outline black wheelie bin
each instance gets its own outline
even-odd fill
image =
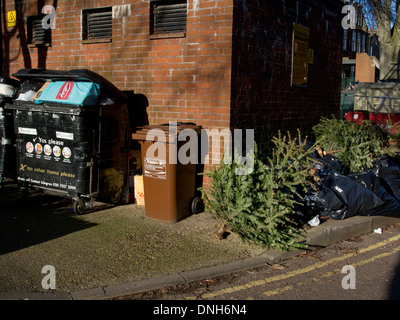
[[[16,179],[16,158],[15,137],[13,125],[13,116],[12,111],[4,108],[6,103],[12,103],[14,97],[19,86],[19,81],[10,78],[0,77],[0,189],[1,189],[6,178],[14,180]]]
[[[5,107],[13,110],[17,150],[17,182],[22,189],[33,188],[49,189],[71,197],[74,211],[79,214],[83,213],[86,207],[96,199],[117,203],[121,200],[122,190],[127,181],[128,158],[130,146],[130,130],[127,96],[106,79],[94,72],[84,69],[66,71],[29,69],[22,69],[13,75],[29,88],[20,94],[11,105],[6,103]]]

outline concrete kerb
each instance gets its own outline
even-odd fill
[[[307,245],[314,246],[320,246],[324,247],[332,244],[341,241],[364,234],[368,233],[380,227],[386,226],[400,222],[400,218],[395,217],[375,216],[358,216],[339,221],[335,221],[333,220],[325,223],[315,228],[308,231],[304,241]]]
[[[113,298],[120,296],[135,294],[183,284],[238,272],[252,268],[285,260],[300,255],[304,250],[292,250],[284,252],[276,250],[269,250],[261,255],[219,265],[207,267],[195,270],[185,271],[170,275],[127,283],[96,288],[66,293],[8,293],[0,294],[0,299],[15,300],[13,299],[46,300],[101,300]],[[299,240],[313,247],[323,247],[354,237],[371,232],[377,228],[392,225],[400,222],[400,218],[376,216],[368,217],[357,216],[340,221],[328,221],[307,231],[305,236]]]
[[[159,289],[167,287],[189,283],[205,279],[226,275],[271,263],[291,258],[301,253],[303,251],[293,250],[283,252],[276,250],[271,250],[261,255],[223,264],[194,270],[186,271],[161,277],[122,284],[74,292],[70,293],[73,300],[107,299],[119,296],[135,294]]]

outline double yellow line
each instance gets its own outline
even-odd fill
[[[264,285],[269,283],[286,279],[318,269],[325,267],[334,263],[348,259],[357,255],[365,253],[399,240],[400,239],[400,235],[398,235],[362,249],[354,253],[350,253],[342,256],[333,258],[326,261],[320,262],[307,267],[306,267],[282,274],[254,281],[241,285],[236,286],[205,294],[200,297],[202,299],[211,299],[225,294],[229,294],[255,287]],[[396,247],[394,250],[380,254],[371,258],[352,264],[354,266],[358,266],[366,264],[378,259],[388,256],[400,251],[400,247]],[[290,290],[293,286],[290,285],[279,289],[263,292],[267,297],[285,291]],[[314,280],[318,280],[324,277],[330,276],[338,272],[338,269],[325,274],[318,279]],[[186,297],[190,300],[197,299],[196,297]]]

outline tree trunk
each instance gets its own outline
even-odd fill
[[[390,43],[381,43],[380,46],[380,80],[383,80],[390,70],[391,70],[393,62],[393,51],[396,50],[392,47],[395,47]]]
[[[379,38],[380,44],[380,80],[384,79],[385,77],[391,69],[393,63],[397,63],[398,55],[398,37],[399,35],[396,27],[392,36],[391,25],[391,17],[392,19],[391,8],[392,0],[368,0],[369,3],[372,4],[373,12],[377,29],[377,33]]]

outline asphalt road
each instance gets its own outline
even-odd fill
[[[400,224],[383,229],[382,234],[372,233],[338,243],[328,247],[306,251],[300,256],[287,260],[275,265],[267,265],[227,276],[199,281],[193,283],[130,296],[120,297],[118,299],[137,300],[195,300],[199,301],[228,300],[360,300],[387,300],[400,298]]]

